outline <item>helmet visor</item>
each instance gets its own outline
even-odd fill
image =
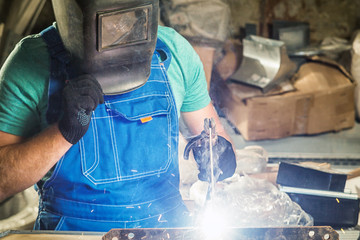
[[[98,51],[102,51],[118,47],[131,45],[145,43],[150,41],[149,26],[149,16],[152,9],[151,5],[144,6],[126,10],[120,11],[116,11],[104,13],[98,13]]]

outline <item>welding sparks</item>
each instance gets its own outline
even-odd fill
[[[228,236],[228,228],[229,226],[227,221],[228,217],[227,215],[226,217],[226,212],[221,208],[217,208],[214,204],[210,203],[206,207],[204,212],[200,220],[200,228],[205,238],[210,240],[213,239],[221,239],[221,236]]]
[[[158,222],[167,222],[167,220],[165,219],[160,219],[162,218],[162,214],[160,214],[158,220]]]

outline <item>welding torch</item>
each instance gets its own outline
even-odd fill
[[[204,121],[204,129],[201,134],[191,139],[187,145],[184,152],[184,159],[188,159],[190,150],[193,150],[194,157],[198,165],[200,173],[199,174],[199,178],[200,180],[209,182],[209,188],[207,194],[207,200],[214,196],[213,195],[215,187],[216,182],[218,181],[219,177],[223,172],[218,166],[218,161],[217,161],[219,153],[217,148],[215,147],[217,143],[218,137],[215,127],[215,120],[212,118],[205,118]]]

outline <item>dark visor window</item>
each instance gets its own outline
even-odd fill
[[[145,6],[131,9],[98,14],[98,50],[100,51],[124,45],[131,45],[149,41],[149,17],[151,10],[151,5],[147,5],[149,6]]]

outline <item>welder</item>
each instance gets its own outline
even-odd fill
[[[172,29],[158,26],[158,1],[135,0],[104,0],[98,1],[76,0],[52,0],[56,22],[40,33],[26,37],[19,42],[1,69],[0,80],[0,201],[5,199],[34,185],[39,194],[39,211],[34,230],[108,231],[113,228],[164,228],[189,226],[192,221],[179,192],[178,147],[178,124],[180,116],[195,137],[203,131],[205,117],[215,119],[219,140],[214,143],[221,180],[233,175],[236,165],[234,152],[229,137],[221,126],[208,94],[204,72],[200,59],[188,42]],[[209,149],[200,145],[194,145],[194,156],[200,167]],[[201,166],[199,176],[206,181],[210,180]]]

